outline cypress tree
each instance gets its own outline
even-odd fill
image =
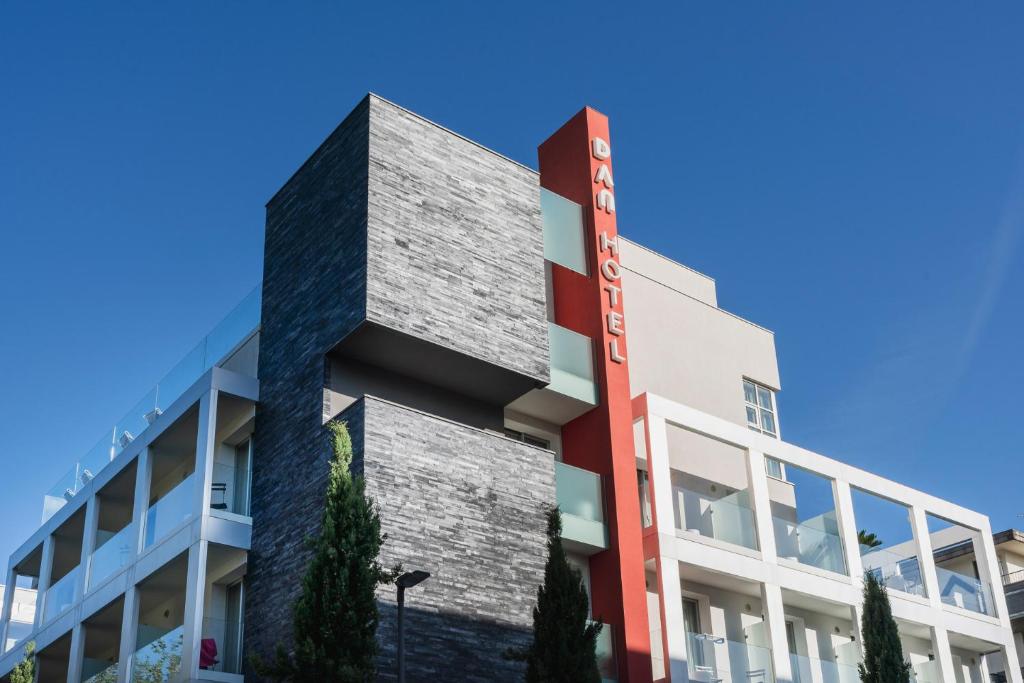
[[[378,511],[372,499],[366,496],[364,478],[351,473],[352,445],[345,423],[333,421],[327,425],[331,435],[333,454],[330,464],[323,519],[319,536],[311,540],[313,555],[302,582],[302,594],[293,607],[294,652],[289,656],[279,645],[275,664],[268,666],[255,662],[258,673],[276,680],[298,683],[362,683],[375,680],[375,662],[378,651],[376,633],[379,617],[375,592],[378,585],[393,582],[398,570],[385,570],[376,559],[386,537],[382,534]]]
[[[13,669],[10,674],[10,679],[11,683],[34,683],[35,679],[35,641],[29,641],[24,648],[24,658]]]
[[[533,642],[524,654],[527,664],[526,683],[600,683],[601,679],[596,658],[596,642],[603,624],[588,622],[589,603],[586,589],[579,571],[569,565],[561,540],[561,517],[558,508],[553,508],[548,515],[548,559],[546,564],[544,585],[538,588],[537,603],[533,612]]]
[[[864,683],[910,683],[910,666],[904,659],[897,625],[893,617],[886,589],[873,573],[867,572],[865,576],[863,611],[862,616],[862,641],[864,652],[864,661],[859,667],[860,680]]]

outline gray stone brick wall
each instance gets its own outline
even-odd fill
[[[247,577],[245,649],[264,655],[271,654],[275,644],[291,642],[291,608],[309,555],[303,539],[317,530],[321,515],[328,450],[323,445],[323,392],[325,372],[324,352],[365,318],[366,191],[368,160],[368,101],[361,103],[267,205],[260,359],[261,399],[257,410],[252,481],[253,536]]]
[[[542,583],[546,558],[545,509],[555,502],[554,461],[552,453],[368,396],[340,416],[348,421],[359,456],[354,466],[363,468],[369,493],[378,503],[387,540],[380,556],[386,567],[401,563],[406,570],[421,569],[431,572],[432,578],[407,593],[407,672],[409,681],[521,681],[522,665],[504,660],[502,654],[509,646],[525,646],[529,641],[537,587]],[[395,588],[389,585],[378,590],[381,608],[379,680],[392,680],[395,666]]]
[[[527,375],[546,384],[549,380],[543,240],[539,200],[538,174],[384,100],[370,96],[369,229],[367,315],[376,322]]]
[[[369,320],[541,381],[548,376],[542,245],[535,174],[371,95],[360,104],[270,201],[267,211],[260,360],[261,397],[255,430],[252,493],[253,536],[247,579],[245,643],[247,654],[271,655],[276,643],[291,644],[291,611],[309,555],[305,539],[319,529],[329,450],[324,431],[326,354]],[[410,596],[410,680],[513,681],[519,668],[499,658],[506,646],[524,643],[545,556],[542,504],[554,501],[552,455],[515,442],[375,399],[358,401],[346,410],[372,493],[378,497],[389,538],[384,560],[423,565],[436,576]],[[393,669],[394,643],[393,589],[381,590],[382,680]]]

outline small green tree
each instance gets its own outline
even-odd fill
[[[600,683],[601,679],[596,656],[596,643],[603,624],[588,621],[589,603],[586,589],[579,571],[569,564],[561,540],[561,516],[557,507],[548,512],[548,555],[543,586],[538,588],[537,603],[533,611],[533,642],[525,651],[509,653],[515,658],[527,660],[526,683]]]
[[[393,582],[399,569],[385,570],[377,560],[379,551],[386,538],[381,532],[381,523],[375,503],[366,495],[363,477],[351,474],[352,442],[344,422],[333,421],[327,425],[331,436],[333,455],[330,463],[324,512],[319,536],[311,540],[313,554],[302,583],[302,594],[293,607],[294,650],[290,655],[279,644],[273,665],[263,665],[258,659],[254,662],[257,672],[274,680],[298,683],[362,683],[375,680],[375,662],[378,651],[376,633],[379,617],[375,592],[378,585]]]
[[[10,676],[10,683],[34,683],[35,679],[35,641],[29,641],[24,648],[24,658],[12,670]]]
[[[883,541],[879,539],[875,533],[870,533],[863,529],[862,529],[857,532],[858,538],[858,543],[869,548],[877,547],[883,544]]]
[[[896,622],[892,615],[891,608],[886,589],[873,573],[865,573],[864,598],[862,620],[862,642],[864,653],[864,662],[858,666],[860,679],[863,683],[910,683],[910,665],[905,662]]]

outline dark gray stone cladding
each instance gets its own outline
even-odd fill
[[[548,377],[542,245],[535,174],[372,95],[361,103],[268,203],[259,374],[262,388],[254,439],[252,494],[253,535],[247,577],[245,642],[247,653],[271,656],[276,643],[291,644],[291,611],[310,554],[305,539],[318,531],[329,451],[324,432],[326,354],[368,319],[546,382]],[[506,647],[527,642],[531,607],[545,560],[543,504],[555,501],[551,453],[376,399],[364,399],[346,410],[372,493],[377,497],[389,539],[384,560],[422,566],[436,576],[410,596],[410,665],[410,680],[514,681],[520,669],[499,656]],[[381,589],[381,678],[386,681],[393,668],[394,629],[393,588]]]
[[[365,318],[366,195],[368,160],[369,101],[363,100],[268,204],[266,225],[260,360],[261,399],[257,409],[251,500],[253,532],[247,577],[245,632],[247,650],[267,657],[278,643],[291,642],[291,607],[309,556],[304,539],[318,530],[322,508],[327,456],[323,444],[323,391],[325,371],[324,352]]]
[[[525,646],[529,641],[537,587],[542,584],[546,554],[546,508],[555,502],[554,459],[550,452],[368,396],[340,416],[362,437],[355,442],[362,450],[354,466],[363,468],[368,492],[380,507],[383,528],[388,537],[380,556],[386,567],[401,563],[406,570],[422,569],[432,573],[430,579],[407,593],[407,668],[409,681],[521,681],[522,665],[505,660],[501,654],[510,646]],[[379,680],[392,680],[395,666],[395,587],[386,585],[378,591],[381,607]]]
[[[539,200],[539,182],[536,173],[379,98],[371,98],[370,119],[367,316],[373,321],[521,373],[547,385],[549,379],[543,239]]]

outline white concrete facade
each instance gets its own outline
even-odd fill
[[[685,577],[704,577],[719,585],[742,584],[759,589],[753,606],[747,601],[755,621],[763,621],[760,635],[750,628],[744,630],[745,645],[752,648],[756,639],[769,651],[774,680],[786,683],[806,680],[796,668],[803,666],[800,646],[787,642],[787,627],[802,610],[799,605],[817,600],[842,617],[852,633],[840,634],[859,648],[859,618],[863,581],[851,486],[903,504],[911,511],[915,544],[927,597],[889,589],[893,614],[901,625],[906,654],[919,681],[989,681],[985,660],[967,666],[973,655],[951,645],[951,639],[999,653],[1008,662],[1017,662],[1017,653],[1000,581],[1000,570],[986,516],[698,410],[649,393],[635,399],[635,418],[641,422],[644,445],[638,467],[648,470],[654,524],[645,531],[647,558],[658,583],[660,623],[652,623],[652,633],[663,642],[654,646],[656,661],[660,652],[665,674],[674,682],[711,680],[687,658],[696,656],[692,637],[688,647],[683,599],[689,582]],[[677,426],[730,446],[744,455],[749,499],[756,541],[750,548],[678,525],[668,431]],[[845,570],[831,571],[779,554],[770,488],[774,483],[764,469],[766,455],[831,480]],[[977,557],[979,573],[991,586],[994,598],[994,616],[947,604],[941,601],[926,514],[938,516],[975,531],[986,540]],[[1007,680],[1022,683],[1019,667],[1006,666]],[[841,660],[838,649],[819,659]],[[927,634],[921,644],[914,653],[914,637]],[[707,635],[725,639],[728,633],[718,631]],[[812,680],[830,680],[816,671]],[[700,609],[713,617],[709,605]],[[757,658],[748,654],[749,666]]]
[[[22,646],[31,640],[36,643],[38,682],[133,681],[132,667],[154,666],[166,672],[181,671],[176,680],[240,683],[242,676],[215,664],[201,669],[200,647],[203,639],[219,638],[219,661],[223,662],[230,627],[226,602],[227,583],[238,581],[244,573],[251,535],[251,518],[224,508],[211,498],[220,494],[218,481],[224,479],[225,452],[249,441],[259,385],[254,377],[214,366],[190,387],[139,436],[38,529],[10,558],[5,577],[8,585],[14,585],[27,560],[38,557],[38,604],[30,628],[20,630],[16,638],[5,637],[23,616],[16,611],[15,591],[5,591],[0,618],[0,677],[5,676],[22,658]],[[105,533],[100,517],[116,486],[128,493],[130,519],[115,533]],[[71,536],[81,545],[73,567],[60,581],[67,590],[59,596],[52,591],[55,550]],[[163,641],[167,654],[159,661],[146,661],[146,648]],[[121,553],[110,563],[110,548]],[[244,477],[237,478],[239,486],[249,486]]]

